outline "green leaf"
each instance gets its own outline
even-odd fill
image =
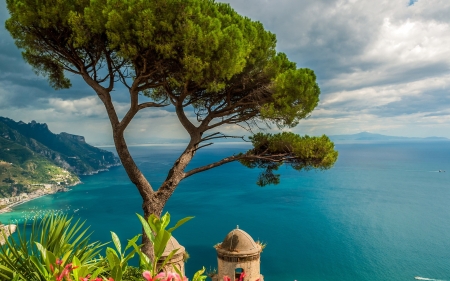
[[[121,281],[122,279],[122,270],[120,266],[120,263],[119,265],[115,265],[111,271],[111,276],[114,280],[115,281]]]
[[[167,231],[171,233],[172,232],[179,227],[188,221],[194,218],[195,217],[186,217],[178,221],[174,227],[168,229]]]
[[[35,268],[40,274],[42,277],[46,278],[48,276],[48,272],[46,270],[40,262],[38,258],[35,256],[31,256],[30,259],[33,264],[34,264]]]
[[[36,242],[35,243],[36,245],[41,254],[43,259],[46,260],[47,258],[47,251],[40,243]]]
[[[165,259],[161,265],[158,269],[158,271],[159,271],[163,270],[165,266],[170,260],[173,256],[179,249],[174,249],[174,251],[173,249]]]
[[[201,268],[203,269],[197,271],[194,275],[192,279],[192,281],[204,281],[207,277],[206,275],[202,275],[205,271],[205,267]]]
[[[161,218],[159,221],[160,222],[159,231],[165,230],[168,225],[170,222],[170,215],[167,211]]]
[[[107,247],[106,252],[106,256],[109,263],[109,265],[111,269],[115,267],[116,265],[120,266],[120,260],[118,256],[114,250],[113,248]]]
[[[140,234],[137,235],[131,239],[129,239],[126,247],[125,250],[130,249],[128,248],[132,247],[132,243],[136,243],[136,242],[139,238],[142,235]]]
[[[113,242],[114,243],[117,250],[119,254],[123,254],[121,252],[121,245],[120,240],[116,234],[117,233],[115,233],[111,231],[111,234]]]
[[[83,275],[79,275],[79,274],[81,270],[81,266],[82,266],[80,261],[79,260],[75,255],[72,260],[72,264],[75,269],[72,272],[74,279],[75,280],[79,280],[80,277],[84,277]]]
[[[123,270],[125,265],[126,266],[128,261],[135,256],[136,252],[136,250],[134,249],[129,253],[128,253],[122,261],[122,268]]]
[[[13,278],[14,274],[14,271],[5,266],[0,264],[0,277],[5,280],[9,280],[9,279]]]
[[[137,214],[138,217],[141,222],[142,225],[145,233],[150,240],[150,241],[154,242],[155,238],[155,237],[152,231],[149,226],[149,224],[141,215]]]
[[[69,263],[70,261],[69,257],[71,256],[72,252],[72,250],[70,250],[66,252],[62,258],[63,263],[64,265]]]
[[[171,236],[171,235],[172,234],[165,230],[162,230],[159,234],[158,232],[155,239],[154,246],[155,258],[159,259],[162,255]]]
[[[91,280],[94,280],[103,270],[103,268],[101,267],[99,268],[98,268],[93,272],[91,276]]]

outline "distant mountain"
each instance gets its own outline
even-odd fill
[[[0,198],[11,198],[16,197],[23,193],[36,195],[46,194],[60,190],[67,186],[73,185],[79,182],[78,175],[86,175],[98,172],[120,163],[113,153],[94,147],[86,143],[84,137],[66,133],[54,134],[49,130],[47,125],[33,121],[27,124],[23,122],[16,122],[8,118],[0,117]],[[1,201],[0,209],[5,202]]]
[[[6,198],[18,195],[24,193],[28,194],[40,189],[54,185],[58,185],[61,187],[70,186],[79,182],[79,178],[74,174],[56,165],[41,155],[24,146],[4,138],[0,137],[0,198]],[[0,201],[0,210],[3,205]]]
[[[450,139],[443,137],[427,137],[425,138],[409,137],[389,136],[380,134],[376,134],[367,132],[360,132],[360,133],[348,135],[332,135],[328,137],[333,141],[450,141]]]
[[[111,152],[94,147],[86,143],[84,137],[65,133],[55,134],[50,131],[45,123],[41,124],[34,121],[27,124],[21,121],[17,122],[8,118],[0,117],[0,138],[11,141],[17,144],[25,147],[45,158],[56,165],[78,175],[85,175],[92,174],[97,172],[119,164],[118,158]]]

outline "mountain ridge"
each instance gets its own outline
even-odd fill
[[[328,137],[333,141],[450,141],[450,139],[443,137],[423,137],[425,138],[417,137],[391,136],[382,134],[372,133],[364,131],[359,133],[353,134],[331,135]]]
[[[79,183],[79,175],[89,175],[105,170],[112,166],[120,165],[118,158],[111,152],[87,144],[83,136],[74,135],[67,133],[53,134],[46,124],[33,121],[27,124],[21,121],[17,122],[8,118],[0,117],[0,198],[10,198],[1,200],[0,207],[8,205],[28,198],[56,192]]]
[[[120,164],[117,158],[113,153],[87,144],[84,137],[63,132],[59,134],[55,134],[50,131],[46,123],[38,123],[34,120],[27,124],[21,121],[17,122],[8,118],[0,117],[0,137],[10,140],[29,148],[33,151],[45,157],[57,165],[78,175],[88,175]]]

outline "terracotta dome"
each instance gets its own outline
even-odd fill
[[[244,231],[240,229],[234,229],[226,236],[222,243],[217,246],[217,252],[228,255],[251,255],[256,254],[261,252],[261,246],[257,244],[249,234]]]
[[[178,249],[178,250],[175,255],[177,255],[181,254],[185,252],[185,247],[184,247],[181,245],[179,243],[173,236],[171,236],[162,255],[162,257],[167,257],[170,253],[172,251],[176,249]]]

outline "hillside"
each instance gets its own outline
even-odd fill
[[[64,169],[57,166],[45,158],[25,147],[0,137],[0,198],[16,196],[22,193],[30,193],[42,188],[44,185],[54,185],[69,186],[79,182],[79,178],[74,174]]]
[[[119,160],[115,157],[113,153],[94,147],[86,143],[84,137],[65,133],[55,134],[50,131],[45,123],[41,124],[34,121],[27,124],[23,122],[16,122],[8,118],[0,117],[0,138],[12,141],[17,144],[19,144],[44,157],[51,162],[58,166],[78,175],[89,175],[119,164]]]
[[[110,152],[92,146],[86,143],[83,137],[66,133],[54,134],[49,130],[47,125],[38,123],[34,121],[28,124],[0,117],[0,198],[12,198],[24,194],[38,193],[43,194],[52,193],[79,182],[78,175],[89,175],[107,169],[112,166],[119,165],[119,160]],[[0,206],[7,203],[0,201]]]

